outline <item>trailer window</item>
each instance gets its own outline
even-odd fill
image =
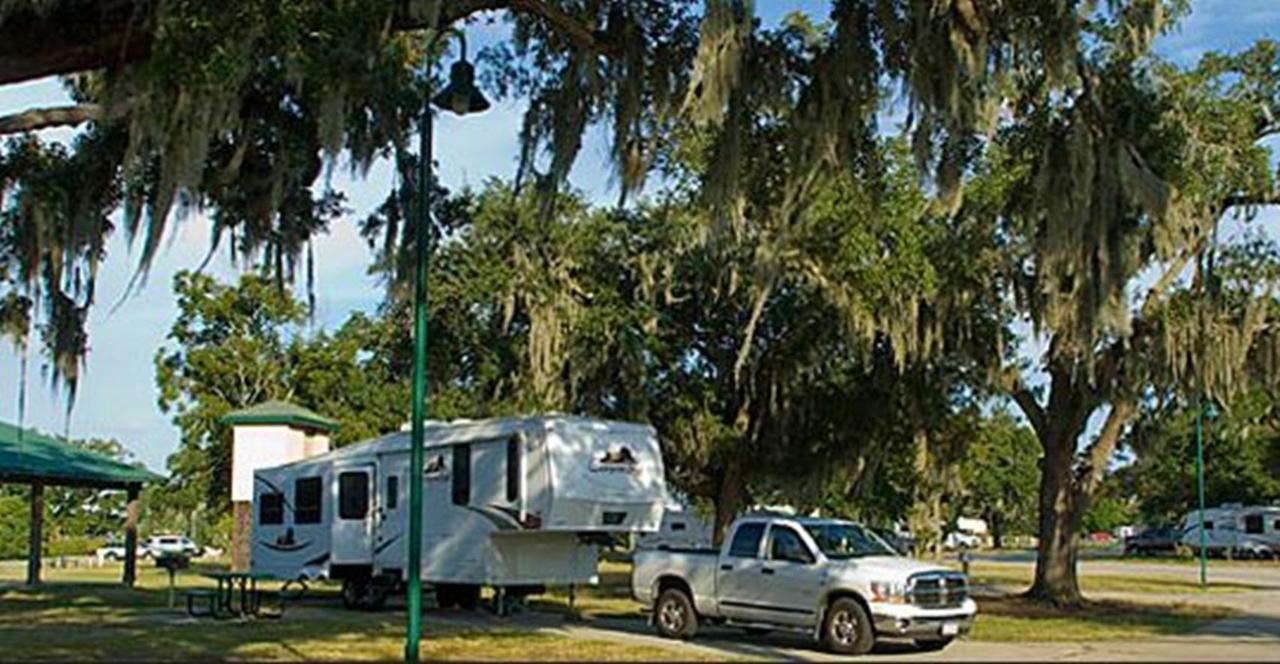
[[[758,558],[761,540],[766,526],[762,523],[748,523],[740,526],[735,533],[729,551],[729,556],[743,558]]]
[[[296,478],[294,486],[294,524],[313,524],[321,522],[322,506],[322,480],[318,477]]]
[[[452,503],[458,505],[465,505],[470,502],[471,482],[471,444],[459,444],[453,446],[452,453],[453,460],[452,467]]]
[[[386,482],[386,494],[385,505],[388,510],[396,509],[398,505],[398,475],[388,475]]]
[[[1243,520],[1244,522],[1245,532],[1248,534],[1262,534],[1264,531],[1264,522],[1262,514],[1251,514],[1245,516]]]
[[[516,502],[519,498],[521,489],[520,442],[518,437],[514,436],[507,441],[506,456],[506,497],[509,502]]]
[[[367,517],[369,506],[369,475],[361,470],[354,472],[347,472],[339,474],[339,518],[349,520],[362,520]]]
[[[283,523],[283,495],[279,493],[274,492],[262,494],[259,499],[259,525],[279,525]]]

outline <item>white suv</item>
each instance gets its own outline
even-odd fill
[[[183,555],[193,557],[199,557],[204,552],[202,548],[185,536],[175,535],[160,535],[148,538],[145,545],[152,556],[175,555]]]

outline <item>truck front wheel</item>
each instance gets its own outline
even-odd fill
[[[842,598],[834,601],[827,612],[824,620],[822,634],[824,646],[836,653],[858,655],[868,653],[874,644],[874,634],[868,613],[858,601],[850,598]]]
[[[668,588],[660,594],[654,608],[654,623],[660,635],[668,638],[683,639],[689,639],[693,637],[698,627],[698,621],[691,598],[683,590],[676,588]]]

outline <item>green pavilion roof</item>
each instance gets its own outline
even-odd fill
[[[24,429],[10,423],[0,422],[0,481],[29,483],[38,481],[53,485],[107,487],[121,487],[126,485],[160,481],[164,478],[143,468],[133,466],[72,444],[61,438],[48,435],[33,429]]]
[[[340,423],[301,406],[282,401],[272,400],[229,413],[220,420],[224,423],[233,425],[242,424],[287,425],[330,431],[338,429]]]

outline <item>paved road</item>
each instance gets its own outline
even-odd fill
[[[1227,567],[1211,570],[1211,579],[1256,585],[1264,589],[1245,593],[1159,594],[1094,593],[1091,597],[1121,599],[1153,603],[1180,602],[1221,605],[1239,610],[1239,615],[1210,624],[1196,633],[1141,641],[1002,643],[960,640],[942,652],[922,653],[907,644],[884,643],[865,661],[1025,661],[1029,660],[1132,661],[1204,660],[1227,661],[1280,661],[1280,566]],[[837,659],[817,649],[806,636],[778,633],[762,636],[747,636],[741,630],[711,627],[702,630],[694,641],[677,645],[692,656],[745,657],[754,659],[828,661]],[[675,643],[655,636],[641,620],[600,619],[582,623],[566,623],[546,614],[524,614],[507,620],[527,628],[594,639],[613,640],[672,647]],[[1197,568],[1155,563],[1133,563],[1096,560],[1082,563],[1082,575],[1137,574],[1197,580]],[[471,623],[495,619],[461,614],[451,619]],[[1013,561],[999,564],[1026,565]]]

